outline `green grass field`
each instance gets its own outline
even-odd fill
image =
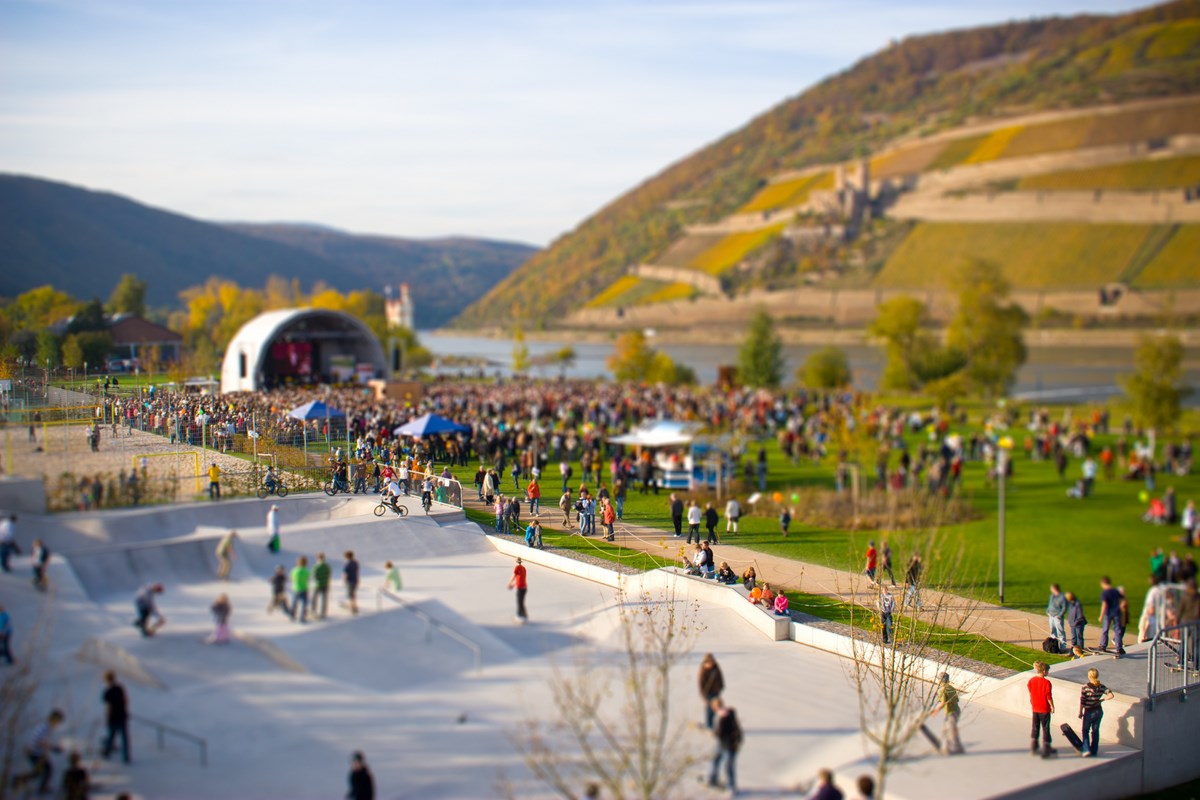
[[[1021,190],[1049,190],[1054,191],[1103,189],[1141,191],[1178,188],[1200,184],[1200,156],[1184,156],[1175,158],[1140,161],[1114,165],[1028,176],[1020,180],[1017,188]]]
[[[782,223],[754,231],[728,234],[719,243],[700,254],[692,260],[690,267],[713,275],[718,275],[738,264],[747,256],[781,234],[787,223]]]
[[[962,265],[973,258],[996,263],[1014,287],[1045,289],[1091,289],[1117,279],[1123,274],[1155,226],[1140,225],[1067,223],[920,223],[888,260],[875,280],[875,285],[887,288],[943,288]]]

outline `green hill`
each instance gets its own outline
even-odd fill
[[[408,282],[412,287],[419,327],[443,324],[536,252],[535,248],[517,244],[468,239],[406,240],[354,235],[308,226],[274,225],[239,226],[209,223],[143,205],[124,197],[25,176],[0,174],[0,296],[11,296],[48,283],[81,297],[107,297],[123,272],[134,273],[147,281],[150,304],[174,306],[182,289],[205,282],[210,275],[232,279],[244,286],[262,286],[272,273],[298,279],[306,288],[319,281],[344,291]]]
[[[809,180],[767,184],[778,174],[871,155],[904,136],[916,143],[877,157],[872,165],[878,172],[898,176],[919,172],[1122,141],[1122,128],[1077,121],[997,130],[924,142],[919,141],[961,126],[1049,110],[1080,108],[1151,98],[1178,97],[1200,92],[1200,0],[1180,0],[1129,14],[1046,19],[912,37],[871,56],[763,114],[735,132],[671,166],[598,211],[507,278],[457,318],[458,326],[503,325],[518,313],[523,320],[551,324],[600,295],[608,306],[615,298],[609,288],[622,279],[629,264],[656,263],[666,253],[672,262],[691,247],[681,242],[686,225],[715,222],[735,212],[766,211],[799,203],[828,183]],[[733,234],[687,265],[714,273],[726,270],[728,258],[745,258],[748,246],[766,246],[768,237]],[[653,297],[636,283],[625,281],[616,294]],[[1177,118],[1129,122],[1174,131]]]

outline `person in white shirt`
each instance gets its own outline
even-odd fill
[[[399,473],[399,484],[406,496],[409,493],[410,483],[410,471],[406,462],[400,466]]]
[[[700,543],[700,524],[702,520],[702,512],[697,501],[693,500],[690,505],[687,511],[688,533],[687,543],[691,544],[693,534],[696,538],[696,542]]]
[[[725,507],[726,533],[738,534],[738,524],[741,513],[741,509],[740,504],[735,497],[731,497],[727,502]]]
[[[13,554],[19,552],[15,539],[15,529],[16,515],[8,515],[0,519],[0,568],[6,573],[10,572],[10,559]]]
[[[385,491],[383,500],[388,503],[394,508],[398,508],[398,501],[403,489],[395,478],[387,484]]]

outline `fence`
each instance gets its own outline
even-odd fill
[[[165,739],[167,735],[182,739],[196,745],[199,751],[199,762],[202,767],[207,767],[207,743],[205,739],[158,722],[130,714],[130,721],[154,728],[156,732],[157,748],[160,752],[165,750]]]
[[[1149,651],[1147,684],[1148,688],[1149,707],[1152,711],[1157,698],[1179,692],[1181,700],[1185,700],[1189,689],[1200,686],[1200,622],[1193,621],[1160,629],[1152,642]]]

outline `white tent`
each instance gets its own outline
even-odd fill
[[[696,437],[695,425],[678,421],[654,420],[643,423],[628,433],[608,438],[609,443],[638,447],[656,448],[689,445]]]

